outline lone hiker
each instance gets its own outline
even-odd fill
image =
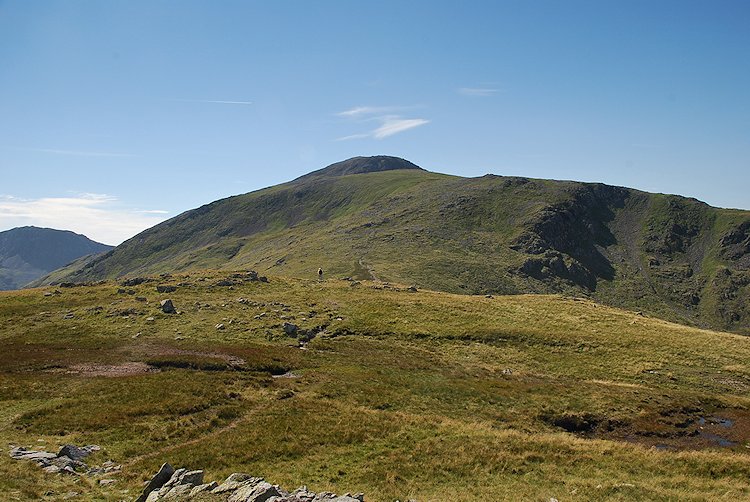
[[[324,269],[320,268],[318,270],[318,276],[319,280],[322,280],[323,276],[323,270]]]

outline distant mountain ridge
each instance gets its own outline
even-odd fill
[[[320,266],[328,277],[347,277],[397,282],[450,292],[476,294],[559,293],[591,297],[600,302],[649,313],[683,323],[750,334],[750,211],[714,208],[694,199],[599,184],[488,175],[474,179],[429,172],[403,159],[381,156],[349,159],[284,184],[216,201],[182,214],[141,233],[106,254],[49,276],[44,282],[65,280],[84,281],[129,275],[212,268],[229,269],[251,268],[273,275],[312,277]]]
[[[50,272],[84,256],[99,253],[110,250],[112,246],[101,244],[74,232],[28,226],[0,232],[0,290],[18,289]]]

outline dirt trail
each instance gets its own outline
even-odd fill
[[[358,263],[362,270],[364,271],[370,276],[370,280],[377,281],[381,280],[376,276],[376,275],[372,266],[364,262],[364,258],[359,258]]]

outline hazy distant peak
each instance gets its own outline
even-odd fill
[[[310,173],[297,179],[304,179],[312,177],[333,176],[339,176],[396,170],[425,170],[415,164],[402,158],[384,155],[367,157],[361,156],[355,157],[339,162],[330,165],[322,169]]]

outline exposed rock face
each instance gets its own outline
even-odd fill
[[[172,500],[188,500],[205,493],[219,495],[228,502],[321,502],[325,501],[340,502],[364,502],[364,494],[346,494],[341,496],[328,492],[315,493],[310,491],[305,487],[301,487],[292,492],[287,492],[277,485],[273,485],[259,477],[254,477],[244,473],[233,473],[220,485],[215,482],[203,483],[203,471],[189,471],[185,469],[178,469],[172,473],[167,482],[163,482],[171,466],[164,464],[157,475],[152,479],[136,502],[154,502]]]
[[[629,194],[627,189],[602,185],[582,185],[574,191],[571,198],[555,205],[551,205],[540,213],[537,217],[511,245],[512,249],[533,255],[543,255],[541,258],[529,258],[521,268],[520,273],[541,280],[556,277],[593,291],[599,278],[610,280],[614,277],[614,268],[598,248],[612,244],[616,240],[605,223],[614,218],[613,207],[622,207]]]
[[[92,476],[103,474],[112,474],[120,471],[122,467],[109,460],[102,465],[90,468],[83,460],[91,454],[101,449],[96,445],[89,445],[81,447],[69,444],[63,446],[57,454],[49,452],[29,450],[23,447],[13,447],[10,452],[10,457],[15,460],[28,460],[36,462],[44,471],[50,474],[70,474],[75,475],[83,473]]]
[[[174,474],[175,470],[169,463],[163,463],[159,470],[148,483],[141,494],[136,500],[136,502],[145,502],[151,492],[158,490],[166,484]]]
[[[324,501],[347,502],[363,502],[365,497],[361,494],[339,496],[329,492],[313,493],[303,486],[292,492],[288,492],[276,485],[272,485],[260,477],[254,477],[244,473],[233,473],[221,484],[214,482],[204,483],[204,474],[202,470],[175,469],[168,463],[164,463],[153,477],[148,482],[134,502],[152,502],[172,500],[188,500],[207,494],[213,494],[228,502],[320,502]],[[10,450],[11,459],[34,461],[48,473],[78,475],[82,473],[92,476],[116,474],[121,470],[121,466],[109,461],[90,469],[82,460],[100,449],[96,444],[79,447],[69,444],[63,446],[57,454],[51,452],[30,450],[23,447],[15,447]],[[97,481],[100,486],[108,486],[117,483],[116,479],[104,478]]]
[[[735,262],[737,267],[744,270],[750,269],[750,219],[733,228],[724,235],[721,240],[721,255],[726,259]]]

